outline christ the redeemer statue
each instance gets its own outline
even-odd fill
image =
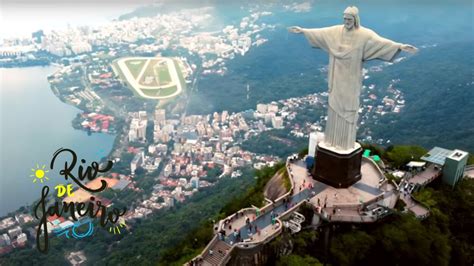
[[[322,49],[329,54],[328,82],[329,98],[328,118],[325,130],[325,144],[339,150],[351,150],[355,148],[356,126],[358,118],[359,100],[362,84],[362,72],[363,62],[374,59],[379,59],[387,61],[392,61],[400,51],[415,53],[418,49],[410,45],[398,43],[381,37],[371,30],[361,26],[357,7],[350,6],[344,12],[344,25],[338,25],[330,27],[310,29],[301,28],[296,26],[289,28],[290,33],[303,33],[313,47]]]
[[[322,49],[329,54],[328,83],[329,100],[328,115],[324,136],[324,140],[317,145],[315,154],[309,156],[316,156],[315,163],[311,172],[314,178],[332,186],[341,188],[350,186],[361,179],[361,170],[362,150],[360,145],[356,141],[356,136],[360,95],[362,84],[362,72],[363,62],[374,59],[392,61],[400,51],[414,53],[418,50],[414,46],[398,43],[385,38],[381,37],[371,30],[361,26],[357,7],[349,6],[344,12],[344,24],[324,28],[306,29],[296,26],[290,27],[289,31],[295,33],[303,33],[313,47]]]

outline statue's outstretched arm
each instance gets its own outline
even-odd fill
[[[291,26],[293,27],[289,27],[288,30],[290,32],[299,34],[304,32],[303,31],[304,29],[298,26]]]
[[[403,44],[400,46],[400,50],[402,50],[402,51],[414,54],[417,52],[418,52],[418,48],[417,48],[414,46],[407,44]]]

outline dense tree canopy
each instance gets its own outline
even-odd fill
[[[418,146],[409,146],[401,145],[399,146],[394,146],[388,147],[384,155],[385,158],[387,158],[394,168],[398,168],[403,166],[409,162],[413,160],[419,160],[421,156],[425,155],[428,151],[422,147]]]

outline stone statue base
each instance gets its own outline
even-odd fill
[[[311,174],[314,179],[336,188],[347,188],[361,179],[361,171],[362,149],[360,144],[356,143],[355,149],[341,151],[324,145],[324,143],[319,143],[316,148],[316,154],[314,166],[311,170]]]

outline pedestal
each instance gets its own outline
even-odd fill
[[[361,179],[361,171],[362,149],[358,143],[355,149],[348,151],[337,151],[323,145],[318,144],[316,148],[316,153],[315,162],[311,172],[314,179],[334,187],[337,188],[347,188]]]

